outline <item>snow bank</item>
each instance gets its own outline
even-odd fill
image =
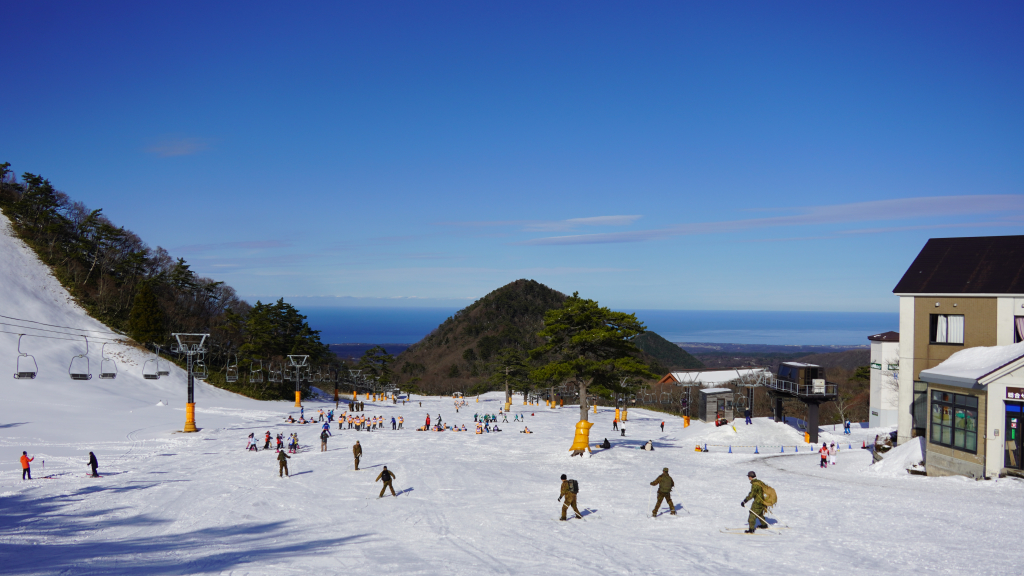
[[[920,466],[924,460],[924,437],[917,437],[908,442],[902,444],[882,455],[882,460],[870,466],[869,470],[876,473],[894,476],[907,474],[908,469]]]

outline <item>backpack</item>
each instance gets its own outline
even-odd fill
[[[765,484],[763,488],[763,496],[762,503],[766,508],[770,508],[777,504],[777,494],[775,490],[769,486]]]
[[[579,490],[578,482],[577,481],[573,479],[569,479],[568,481],[569,485],[569,491],[573,494],[578,494]]]
[[[381,477],[383,482],[388,482],[392,479],[391,475],[389,471],[383,471],[382,475]]]

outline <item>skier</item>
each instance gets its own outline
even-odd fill
[[[427,414],[425,424],[425,429],[429,430],[431,420],[429,414]]]
[[[745,508],[746,502],[753,500],[748,517],[748,523],[749,529],[744,533],[753,534],[758,524],[759,520],[763,521],[765,508],[764,503],[764,483],[756,478],[756,473],[753,471],[749,471],[747,476],[751,484],[751,490],[740,505]],[[764,520],[766,529],[768,526]]]
[[[671,515],[676,515],[676,511],[670,495],[671,490],[674,486],[674,481],[669,475],[669,470],[666,466],[660,476],[650,483],[651,486],[658,485],[657,496],[657,501],[652,514],[653,517],[657,517],[657,513],[663,501],[667,502]]]
[[[566,514],[567,510],[571,506],[575,513],[577,519],[583,519],[577,507],[578,483],[574,480],[568,480],[566,475],[562,473],[561,478],[562,481],[560,491],[560,495],[558,499],[560,502],[564,498],[560,521],[567,521]]]
[[[844,434],[851,434],[851,422],[847,419],[844,423]]]
[[[304,407],[301,407],[300,410],[300,415],[301,419],[304,419]]]
[[[508,423],[507,417],[507,413],[502,413],[502,418],[503,418],[502,422],[504,423]]]
[[[663,420],[660,425],[661,426],[661,430],[663,433],[664,429],[665,423]]]
[[[266,450],[270,448],[271,440],[271,435],[269,431],[266,431],[265,437],[265,441],[264,450]]]
[[[837,449],[835,442],[834,441],[829,444],[829,460],[831,466],[835,466],[836,463],[835,460]]]
[[[322,427],[322,431],[327,433],[329,437],[330,436],[333,436],[330,431],[330,423],[326,421]]]
[[[392,482],[395,477],[394,473],[388,470],[387,466],[383,466],[381,473],[378,476],[375,481],[383,481],[383,486],[379,495],[379,498],[383,497],[386,490],[390,489],[393,496],[397,497],[393,487]]]
[[[747,408],[744,410],[745,424],[748,425],[752,424],[752,412],[750,408]]]
[[[327,441],[329,437],[329,433],[326,429],[321,432],[320,438],[321,440],[321,452],[327,451]]]
[[[287,459],[291,458],[283,451],[279,451],[277,458],[279,462],[279,477],[287,476],[289,475],[288,468]]]
[[[30,458],[27,455],[27,451],[23,451],[23,455],[19,458],[22,466],[23,472],[23,480],[27,479],[31,480],[30,462],[34,461],[34,457]]]
[[[619,421],[617,417],[616,417],[614,418],[613,419],[613,426],[612,431],[617,431],[618,429],[618,423]]]
[[[362,448],[358,440],[357,440],[352,449],[353,450],[355,469],[357,472],[359,469],[359,464],[362,454]]]
[[[276,451],[280,453],[283,449],[284,445],[283,434],[279,433],[278,433],[276,437]]]
[[[98,462],[96,457],[93,452],[89,452],[89,459],[88,464],[91,468],[91,476],[98,479],[99,475],[97,470],[98,466]]]
[[[829,451],[827,445],[823,440],[822,447],[818,451],[820,455],[820,468],[827,468],[828,464],[828,459]]]
[[[398,422],[398,429],[403,429],[404,417],[400,416],[399,415]]]

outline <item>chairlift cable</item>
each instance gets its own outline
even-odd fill
[[[0,333],[3,333],[17,335],[23,335],[36,338],[60,340],[65,340],[78,341],[78,337],[82,335],[71,335],[73,336],[78,336],[74,338],[63,338],[51,336],[39,335],[22,332],[12,332],[4,330],[0,330]],[[94,338],[95,341],[102,341],[119,343],[122,341],[118,340],[99,338]]]
[[[95,330],[84,329],[64,326],[48,324],[36,321],[29,320],[0,315],[0,318],[4,318],[22,322],[27,322],[40,325],[58,328],[62,328],[80,331],[111,334],[122,335],[108,329],[106,332]]]
[[[28,330],[32,330],[48,332],[67,335],[77,337],[83,337],[83,334],[76,334],[47,329],[43,328],[39,328],[31,326],[22,326],[15,324],[4,322],[0,322],[0,325],[9,326]],[[92,337],[96,339],[100,339],[102,338],[96,337]],[[116,335],[122,338],[125,336]],[[110,334],[117,334],[115,333],[107,333]],[[109,340],[112,341],[117,341],[115,340]]]

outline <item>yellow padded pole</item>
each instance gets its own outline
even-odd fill
[[[296,390],[295,395],[295,407],[301,407],[301,392]]]
[[[589,430],[593,425],[593,423],[581,419],[576,425],[575,435],[573,443],[570,449],[571,451],[589,449]]]
[[[185,425],[183,429],[184,432],[197,432],[198,430],[195,423],[195,403],[186,403],[186,421]]]

